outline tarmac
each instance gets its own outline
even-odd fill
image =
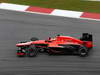
[[[60,17],[54,16],[45,15],[30,13],[26,13],[13,11],[5,10],[0,9],[0,75],[99,75],[100,73],[100,32],[100,22],[98,21],[93,21],[78,19],[64,17]],[[16,56],[16,51],[17,49],[15,45],[17,43],[20,41],[24,41],[25,40],[29,41],[31,37],[37,37],[40,39],[47,39],[49,36],[53,37],[57,35],[58,34],[71,36],[76,37],[80,37],[81,34],[85,32],[92,33],[93,35],[93,41],[94,47],[90,52],[89,56],[87,57],[82,57],[71,55],[64,55],[50,56],[47,54],[40,54],[36,57],[31,58],[27,57],[20,58]]]

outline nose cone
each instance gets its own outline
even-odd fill
[[[32,40],[31,42],[21,43],[16,44],[16,47],[28,45],[31,45],[32,44]]]

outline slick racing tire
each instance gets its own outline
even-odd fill
[[[27,49],[27,56],[30,57],[36,57],[38,53],[38,49],[34,47],[34,48],[31,47]]]
[[[79,48],[79,53],[80,57],[84,57],[88,56],[88,49],[86,47],[82,46]]]
[[[39,52],[42,53],[46,52],[45,49],[41,48],[39,48]]]
[[[33,41],[40,40],[38,38],[34,37],[33,37],[29,40]]]

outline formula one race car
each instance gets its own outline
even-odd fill
[[[27,42],[21,42],[17,44],[16,43],[16,47],[18,47],[17,54],[16,52],[17,56],[20,56],[18,57],[23,56],[27,56],[31,57],[38,56],[36,55],[40,52],[45,52],[49,54],[49,55],[56,54],[78,54],[78,55],[83,57],[88,55],[89,51],[93,46],[92,41],[93,41],[92,34],[87,33],[83,33],[81,38],[78,39],[73,37],[68,36],[64,36],[58,35],[53,38],[50,37],[46,40],[38,40],[38,39],[34,37],[35,38],[31,38],[31,41]]]

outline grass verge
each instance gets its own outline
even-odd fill
[[[91,12],[100,13],[100,2],[98,2],[92,1],[94,2],[90,1],[78,0],[0,0],[0,2],[13,3],[18,4],[29,5],[42,7],[47,8],[53,8],[60,9],[69,10],[80,11]]]

